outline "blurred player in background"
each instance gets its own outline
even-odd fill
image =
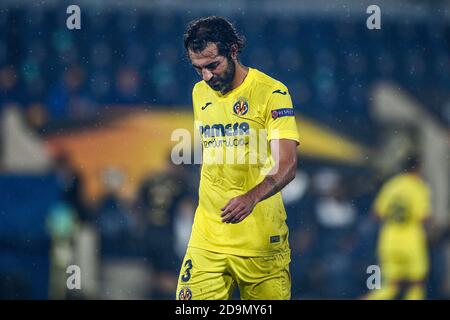
[[[385,183],[375,201],[374,208],[375,213],[382,223],[378,241],[378,255],[383,281],[381,289],[374,290],[365,297],[368,299],[410,299],[417,300],[426,298],[425,289],[425,282],[429,268],[429,263],[425,222],[430,213],[431,208],[430,189],[420,175],[420,163],[417,157],[410,157],[406,164],[405,173],[396,175]]]
[[[184,36],[184,44],[192,64],[203,80],[197,83],[193,89],[193,106],[196,125],[202,136],[203,150],[203,161],[199,191],[199,204],[197,208],[190,240],[180,273],[177,290],[177,299],[231,299],[235,283],[239,288],[241,299],[291,299],[291,282],[289,269],[290,253],[286,215],[280,192],[294,178],[296,173],[298,136],[291,98],[287,88],[280,82],[255,69],[242,65],[237,57],[244,45],[244,40],[236,31],[231,23],[221,17],[208,17],[191,22]],[[262,165],[246,163],[242,164],[223,162],[207,163],[204,159],[212,159],[218,150],[235,149],[244,140],[245,154],[249,154],[251,146],[248,142],[249,134],[260,130],[266,130],[264,142],[270,149],[274,165],[267,175],[261,174]]]

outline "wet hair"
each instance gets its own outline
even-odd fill
[[[231,57],[231,49],[234,44],[237,48],[237,52],[241,52],[245,45],[245,38],[237,32],[233,24],[224,18],[215,16],[211,16],[209,17],[201,18],[190,22],[184,35],[184,46],[187,52],[190,50],[197,53],[202,51],[207,47],[208,43],[214,43],[218,46],[218,54],[227,57]]]

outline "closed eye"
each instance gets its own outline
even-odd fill
[[[193,65],[194,69],[200,74],[202,69],[205,68],[211,71],[214,71],[220,63],[221,62],[213,62],[203,67],[195,65]]]
[[[220,63],[219,62],[216,62],[209,64],[205,66],[205,68],[211,71],[212,71],[217,68],[217,67]]]

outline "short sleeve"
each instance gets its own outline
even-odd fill
[[[286,86],[280,84],[273,88],[267,104],[266,122],[266,126],[268,133],[267,137],[269,141],[273,139],[289,139],[294,140],[299,144],[299,139],[292,101],[291,97]]]

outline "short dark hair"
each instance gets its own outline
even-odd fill
[[[403,161],[403,167],[404,171],[409,172],[419,171],[421,167],[421,162],[420,155],[416,153],[414,153],[410,155]]]
[[[233,24],[224,18],[215,16],[208,17],[202,18],[190,22],[184,35],[184,46],[187,52],[191,50],[194,52],[201,52],[207,47],[208,43],[214,43],[217,45],[219,54],[226,57],[230,57],[231,53],[231,48],[234,44],[237,48],[237,52],[240,52],[245,45],[245,38],[237,32]]]

